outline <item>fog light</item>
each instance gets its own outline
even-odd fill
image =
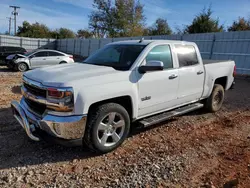
[[[58,123],[53,123],[53,127],[55,131],[58,135],[61,135],[60,124]]]

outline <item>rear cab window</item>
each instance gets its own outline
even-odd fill
[[[179,63],[179,67],[185,67],[189,66],[198,65],[199,63],[197,53],[195,47],[191,45],[186,45],[176,44],[175,47],[175,51],[176,51]]]

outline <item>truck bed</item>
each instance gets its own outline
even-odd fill
[[[221,63],[231,61],[229,60],[215,60],[203,59],[203,64],[205,64],[203,65],[208,64]]]

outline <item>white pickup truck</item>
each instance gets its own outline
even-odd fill
[[[212,112],[218,111],[221,107],[224,100],[224,92],[234,85],[235,61],[222,61],[202,60],[197,44],[191,42],[160,40],[132,40],[113,43],[107,45],[89,57],[83,63],[66,64],[58,66],[42,68],[26,72],[23,76],[22,95],[21,102],[13,101],[11,105],[15,117],[25,130],[28,136],[33,140],[38,141],[42,139],[49,140],[65,144],[85,144],[97,152],[102,153],[110,152],[122,144],[128,135],[132,122],[138,121],[145,126],[161,122],[171,117],[183,114],[203,107]]]

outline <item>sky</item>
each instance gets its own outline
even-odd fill
[[[0,0],[0,32],[4,32],[8,30],[8,21],[6,17],[10,17],[12,10],[8,5],[13,5],[20,6],[19,14],[17,18],[17,25],[21,25],[25,20],[31,23],[37,22],[45,24],[52,29],[63,27],[69,28],[76,32],[79,29],[83,29],[88,27],[88,15],[94,10],[92,4],[94,0]],[[146,17],[146,25],[151,26],[158,17],[167,19],[170,26],[174,29],[177,27],[180,28],[191,23],[194,17],[206,6],[212,5],[213,15],[214,18],[219,18],[221,24],[223,24],[227,27],[240,16],[243,17],[250,18],[250,0],[139,0],[144,6],[144,13]],[[12,32],[14,31],[12,22]]]

